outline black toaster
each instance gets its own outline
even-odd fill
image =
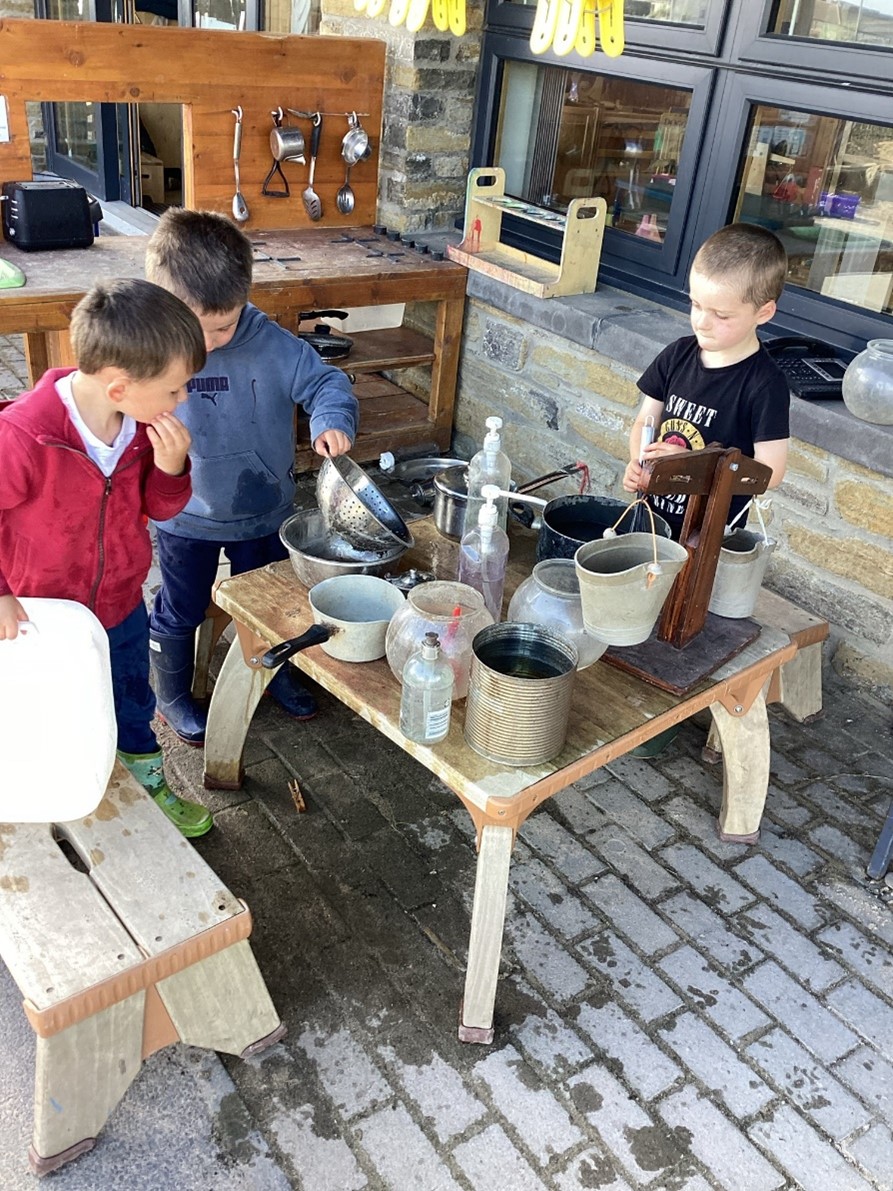
[[[82,186],[62,179],[33,181],[7,182],[2,183],[2,216],[3,232],[6,239],[24,251],[88,247],[94,242],[93,223],[89,197]]]

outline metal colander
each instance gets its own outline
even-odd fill
[[[327,532],[345,538],[355,549],[381,551],[390,549],[396,544],[412,546],[413,538],[404,520],[366,473],[346,455],[325,458],[318,475],[316,493],[319,507]]]

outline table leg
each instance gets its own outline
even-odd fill
[[[893,861],[893,801],[892,801],[885,821],[867,868],[868,875],[873,879],[882,879]],[[888,879],[888,884],[892,883]]]
[[[204,752],[204,786],[210,789],[240,789],[243,777],[242,756],[249,725],[264,690],[275,674],[274,670],[254,669],[246,665],[240,642],[237,637],[228,650],[215,685],[209,707]]]
[[[719,836],[726,842],[755,843],[759,837],[759,827],[768,791],[770,743],[765,694],[764,690],[759,692],[747,712],[737,716],[730,713],[720,703],[713,703],[710,708],[720,740],[724,767],[722,804],[719,817]]]
[[[486,825],[482,829],[478,856],[464,997],[460,1018],[459,1040],[469,1042],[491,1043],[493,1039],[493,1015],[502,943],[510,862],[513,843],[512,828]]]

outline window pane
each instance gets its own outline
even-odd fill
[[[753,110],[748,147],[738,177],[733,218],[766,226],[777,233],[789,254],[788,282],[868,310],[890,313],[893,288],[893,127],[863,123],[799,111],[757,105]]]
[[[699,27],[704,27],[709,0],[625,0],[624,13],[626,18],[638,20],[648,20]],[[538,0],[511,0],[511,2],[534,7]]]
[[[244,0],[197,0],[194,4],[194,27],[209,29],[219,29],[242,30],[246,29],[246,8]]]
[[[893,44],[893,0],[778,0],[767,32],[793,37],[825,41],[844,42],[890,48]]]
[[[572,198],[598,196],[606,198],[609,225],[660,242],[666,230],[690,104],[690,94],[687,90],[514,61],[506,63],[503,85],[494,164],[506,170],[506,193],[525,201],[564,211]]]

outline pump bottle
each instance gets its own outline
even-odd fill
[[[497,624],[500,620],[509,543],[508,534],[497,525],[497,501],[500,491],[496,486],[487,484],[482,491],[485,502],[479,511],[477,527],[468,531],[461,540],[457,578],[459,582],[470,586],[481,593],[487,608]]]
[[[509,491],[511,479],[511,463],[509,457],[502,451],[500,433],[503,423],[500,417],[488,417],[486,421],[487,429],[482,449],[476,453],[469,464],[467,486],[468,492],[463,533],[476,529],[478,525],[478,515],[484,503],[482,489],[485,484],[493,485],[505,491]],[[499,497],[497,501],[497,525],[504,531],[507,523],[508,497]]]
[[[420,649],[410,655],[403,668],[400,714],[400,731],[409,739],[422,744],[434,744],[444,739],[449,730],[454,677],[451,665],[441,654],[437,633],[430,632],[425,635]]]

